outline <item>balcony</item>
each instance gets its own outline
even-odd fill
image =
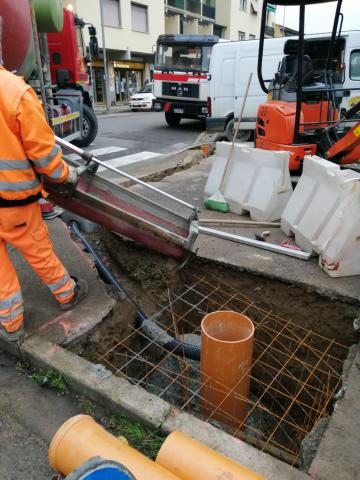
[[[193,13],[201,15],[201,1],[199,0],[186,0],[186,7],[185,9],[190,12]]]
[[[204,17],[213,20],[215,19],[216,8],[215,7],[215,0],[165,0],[165,6],[178,10],[185,13],[192,14],[199,17]]]
[[[215,0],[203,0],[202,11],[202,12],[203,17],[212,18],[210,19],[215,19],[215,10],[216,12],[215,5]]]
[[[185,6],[185,0],[167,0],[167,4],[168,6],[183,10],[184,10]]]

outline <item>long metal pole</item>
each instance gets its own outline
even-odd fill
[[[301,2],[299,6],[300,10],[299,17],[299,32],[298,55],[298,67],[297,76],[296,99],[296,108],[294,130],[294,137],[293,135],[294,143],[296,144],[300,143],[300,134],[299,130],[300,128],[301,108],[302,104],[303,76],[304,45],[305,23],[305,0],[301,0]]]
[[[31,21],[32,25],[33,37],[35,49],[36,57],[37,68],[40,86],[41,96],[42,100],[42,104],[47,122],[49,123],[49,118],[47,108],[47,102],[45,88],[43,73],[42,67],[41,56],[38,38],[38,34],[36,21],[34,4],[34,0],[30,0],[29,4],[30,8]]]
[[[106,111],[109,112],[110,110],[110,102],[109,81],[109,77],[107,59],[106,49],[105,34],[104,16],[103,13],[103,4],[102,0],[98,0],[100,1],[100,11],[101,19],[102,37],[103,55],[104,71],[105,91]]]
[[[341,11],[342,4],[342,0],[338,0],[336,8],[335,16],[334,21],[331,38],[330,40],[327,57],[325,71],[329,70],[330,66],[331,56],[334,46],[337,32],[339,18]]]
[[[241,236],[213,229],[207,227],[199,226],[198,229],[199,233],[231,241],[242,244],[259,248],[277,253],[286,255],[297,258],[303,260],[309,260],[311,256],[311,253],[297,250],[295,250],[278,245],[266,242],[264,242]]]
[[[90,93],[91,101],[94,102],[95,102],[95,86],[94,82],[93,69],[92,65],[93,59],[90,46],[90,42],[89,45],[89,60],[90,78],[91,86]]]
[[[146,183],[139,179],[121,170],[119,170],[109,165],[105,162],[100,161],[89,153],[59,137],[55,136],[56,143],[63,148],[67,148],[69,149],[83,158],[84,153],[88,153],[88,160],[92,161],[101,166],[140,185],[146,188],[164,196],[192,210],[197,211],[197,207],[194,206],[155,187],[151,185]]]
[[[267,10],[268,0],[264,0],[262,8],[261,24],[260,31],[259,47],[258,54],[257,70],[259,82],[262,89],[267,95],[268,89],[265,84],[262,73],[263,54],[265,34],[266,18],[266,14]]]

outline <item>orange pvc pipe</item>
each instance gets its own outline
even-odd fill
[[[127,467],[137,480],[180,480],[178,477],[164,469],[161,465],[157,464],[109,433],[92,419],[92,417],[85,415],[78,415],[71,418],[64,423],[56,433],[51,442],[49,450],[49,462],[53,469],[66,476],[74,470],[82,465],[91,458],[98,456],[108,460],[115,460]]]
[[[210,448],[180,432],[174,432],[167,437],[156,458],[156,463],[160,465],[179,477],[183,480],[217,480],[221,479],[242,480],[265,480],[265,478],[257,474],[245,467],[218,453]]]
[[[250,382],[250,372],[252,361],[254,330],[254,326],[250,319],[244,315],[231,311],[215,311],[205,316],[202,321],[201,326],[201,412],[208,417],[218,420],[231,426],[237,428],[246,416]]]

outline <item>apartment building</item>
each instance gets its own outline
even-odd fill
[[[257,38],[260,30],[260,25],[262,4],[262,0],[164,0],[165,6],[165,32],[170,34],[215,34],[222,38],[230,40],[244,40]],[[266,31],[266,36],[274,36],[274,23],[275,7],[268,5]]]
[[[140,89],[146,81],[150,80],[152,75],[154,46],[159,35],[164,33],[165,16],[163,0],[102,0],[102,5],[106,51],[109,76],[109,92],[110,104],[116,104],[128,100],[132,93]],[[93,82],[93,95],[96,103],[105,103],[104,65],[102,48],[103,44],[101,22],[101,7],[100,0],[64,0],[65,6],[73,8],[81,19],[96,26],[100,51],[99,58],[93,59],[90,65]],[[89,43],[89,36],[85,27],[84,33],[85,43]]]
[[[215,22],[216,18],[216,0],[164,0],[165,12],[165,33],[170,34],[216,34]]]
[[[102,9],[109,80],[109,94],[110,104],[117,104],[128,100],[132,93],[141,88],[144,83],[152,78],[154,58],[154,48],[159,34],[215,34],[224,39],[233,40],[246,40],[258,37],[260,28],[262,0],[63,0],[64,6],[75,10],[79,17],[96,27],[99,46],[99,57],[91,60],[90,65],[94,103],[105,103],[104,59],[101,20],[101,4]],[[274,17],[276,8],[269,6],[267,14],[267,36],[274,36],[275,30]],[[85,43],[89,43],[89,36],[86,28],[84,29]]]

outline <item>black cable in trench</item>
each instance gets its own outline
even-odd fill
[[[199,361],[200,359],[200,347],[191,345],[180,341],[171,336],[157,324],[148,318],[148,317],[131,297],[121,283],[117,280],[108,267],[104,264],[92,245],[84,236],[81,232],[78,222],[72,220],[69,225],[71,230],[84,246],[87,252],[92,255],[100,275],[105,281],[113,285],[118,291],[123,293],[136,307],[137,318],[137,326],[146,329],[146,333],[151,336],[151,338],[168,350],[178,355],[185,355],[186,358]]]

